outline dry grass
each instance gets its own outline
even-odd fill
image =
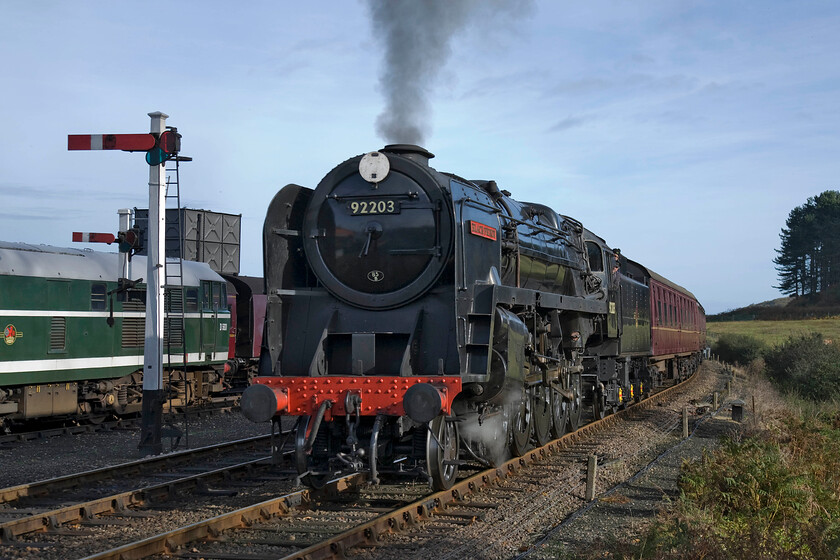
[[[786,321],[748,321],[726,322],[711,322],[707,324],[707,335],[713,344],[723,334],[739,334],[751,336],[761,341],[767,346],[776,346],[791,337],[796,337],[813,333],[821,333],[825,339],[833,341],[840,341],[840,316],[835,318]]]

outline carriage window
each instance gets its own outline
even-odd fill
[[[674,327],[676,323],[675,316],[676,318],[676,302],[672,293],[670,297],[670,326]]]
[[[106,285],[101,283],[93,283],[91,286],[91,310],[106,310]]]
[[[601,248],[596,243],[588,241],[586,242],[587,252],[591,270],[593,272],[603,272],[603,260]]]
[[[674,306],[672,294],[669,294],[668,315],[668,325],[673,328],[674,322]]]
[[[678,304],[678,300],[672,293],[671,303],[672,301],[671,307],[672,311],[671,316],[671,324],[674,328],[677,324]]]
[[[213,302],[212,309],[216,310],[220,310],[221,290],[221,285],[218,283],[212,283],[212,292]]]

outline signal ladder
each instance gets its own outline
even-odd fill
[[[188,352],[185,328],[186,321],[183,264],[184,247],[183,222],[181,214],[179,166],[180,162],[190,162],[193,158],[177,155],[166,162],[166,177],[165,212],[168,218],[172,209],[177,216],[177,228],[167,226],[164,236],[165,272],[164,287],[165,299],[164,312],[168,378],[166,387],[170,405],[170,415],[173,409],[173,395],[178,393],[173,390],[173,371],[179,364],[173,361],[173,356],[181,354],[180,365],[183,371],[184,401],[188,401],[190,389],[186,371],[188,362]],[[170,437],[173,450],[177,445],[183,432],[172,426],[170,419],[163,431],[163,437]],[[188,415],[184,414],[184,425],[185,445],[189,448],[189,430]],[[170,256],[177,248],[177,255]],[[166,129],[177,131],[172,126]]]

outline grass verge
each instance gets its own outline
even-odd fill
[[[758,408],[753,410],[743,430],[723,440],[717,448],[705,451],[701,460],[684,463],[680,480],[680,498],[665,506],[646,532],[630,539],[614,538],[593,544],[562,558],[576,559],[615,558],[641,560],[719,560],[736,558],[770,560],[793,558],[823,560],[840,558],[840,402],[816,402],[793,396],[782,399],[771,384],[761,375],[760,361],[746,370],[751,374],[745,383],[746,392],[757,396]]]

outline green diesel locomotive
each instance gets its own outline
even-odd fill
[[[0,347],[0,428],[34,418],[66,416],[98,421],[109,415],[139,411],[141,407],[146,288],[140,277],[146,274],[146,257],[134,256],[129,265],[128,281],[120,281],[120,254],[38,245],[0,242],[0,326],[4,335]],[[224,390],[224,369],[229,357],[231,321],[225,280],[204,263],[183,261],[179,268],[179,286],[165,289],[164,365],[170,406],[182,406],[206,400]]]

